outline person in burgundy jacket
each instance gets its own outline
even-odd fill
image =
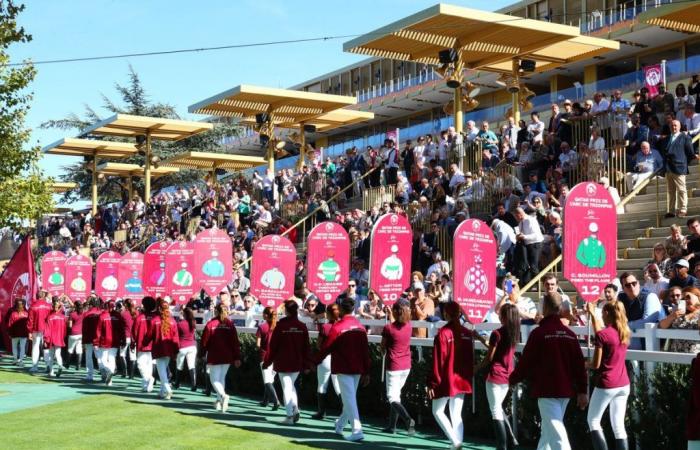
[[[82,353],[83,353],[82,336],[82,326],[84,315],[83,303],[79,301],[73,302],[73,308],[68,317],[68,327],[69,331],[67,348],[68,358],[67,366],[70,367],[72,355],[76,354],[76,370],[80,369]]]
[[[57,362],[58,368],[55,377],[60,377],[64,369],[61,352],[65,346],[67,326],[67,319],[62,307],[62,302],[58,297],[54,297],[52,301],[52,312],[47,318],[46,322],[45,335],[44,339],[46,344],[49,348],[49,358],[48,362],[49,376],[54,376],[53,365]]]
[[[346,425],[350,422],[353,433],[345,438],[350,441],[358,441],[364,439],[356,398],[356,391],[361,381],[363,386],[369,385],[370,358],[366,328],[353,316],[355,302],[352,298],[344,297],[340,304],[341,319],[334,323],[316,358],[316,363],[321,363],[330,353],[331,357],[331,372],[338,376],[343,408],[341,415],[335,424],[335,433],[341,435]]]
[[[93,297],[88,300],[89,309],[84,314],[82,325],[82,338],[85,345],[85,356],[87,373],[84,381],[92,382],[94,369],[94,357],[97,358],[98,366],[102,373],[102,367],[98,352],[97,352],[93,343],[96,334],[101,311],[99,310],[100,301],[97,297]]]
[[[131,345],[136,351],[136,360],[138,368],[142,378],[142,392],[151,392],[154,384],[153,369],[151,332],[152,322],[155,315],[156,301],[152,296],[147,296],[142,299],[142,313],[137,316],[133,323],[132,330],[132,341]]]
[[[507,395],[509,387],[509,377],[513,370],[515,348],[519,340],[520,330],[520,314],[516,305],[504,303],[498,312],[502,327],[491,333],[485,358],[479,366],[487,369],[487,374],[485,386],[497,441],[497,450],[505,450],[519,445],[513,433],[508,420],[505,416],[502,404]]]
[[[195,335],[196,331],[196,323],[193,309],[189,307],[182,308],[182,318],[177,324],[179,343],[179,350],[176,359],[176,370],[174,384],[175,389],[179,389],[182,374],[185,362],[187,362],[191,384],[191,392],[197,391],[196,363],[197,353],[197,348]]]
[[[119,357],[121,362],[122,372],[122,378],[133,378],[134,366],[135,366],[136,354],[131,348],[133,321],[137,314],[136,308],[133,302],[129,299],[125,299],[122,304],[122,308],[120,312],[124,322],[125,330],[125,344],[119,348]]]
[[[410,347],[412,332],[410,303],[403,301],[396,301],[390,309],[386,307],[386,312],[391,322],[383,327],[381,346],[386,359],[386,392],[388,401],[390,405],[390,417],[389,426],[382,431],[394,434],[399,416],[405,422],[409,435],[415,434],[415,422],[401,403],[401,391],[410,372],[411,366],[411,351]]]
[[[27,324],[28,320],[28,313],[26,309],[26,304],[24,299],[18,298],[15,301],[14,307],[8,318],[8,333],[11,339],[12,353],[14,359],[14,363],[22,368],[25,354],[27,339],[29,333]]]
[[[544,317],[530,335],[517,365],[509,378],[509,383],[513,385],[528,379],[533,397],[538,398],[538,405],[542,420],[542,428],[538,448],[571,448],[563,421],[566,408],[571,397],[576,395],[578,408],[585,409],[588,403],[587,384],[587,374],[583,355],[576,334],[560,321],[562,300],[558,293],[548,293],[543,296],[543,311]]]
[[[616,444],[616,450],[628,450],[627,434],[624,425],[627,401],[630,393],[630,383],[625,362],[627,350],[629,345],[631,332],[628,326],[626,313],[624,305],[620,300],[604,304],[602,312],[602,323],[597,319],[595,302],[587,303],[586,307],[590,315],[595,333],[595,350],[589,367],[597,371],[597,381],[589,405],[587,418],[592,439],[594,450],[607,450],[607,445],[601,424],[602,418],[606,408],[610,405],[610,420]]]
[[[329,385],[331,383],[337,395],[340,395],[340,389],[337,375],[331,374],[331,356],[327,355],[317,366],[317,383],[318,411],[311,417],[316,420],[321,420],[325,417],[326,411],[326,397]],[[319,348],[322,348],[325,341],[328,337],[334,323],[338,321],[340,317],[340,310],[338,305],[334,303],[327,306],[325,315],[327,322],[322,324],[318,322],[318,317],[316,321],[318,332],[317,344]]]
[[[448,302],[443,309],[443,317],[447,322],[438,332],[434,339],[433,350],[433,370],[428,374],[427,383],[427,390],[428,398],[432,400],[432,409],[433,415],[443,431],[450,441],[453,448],[460,448],[463,440],[463,431],[462,410],[465,394],[472,394],[472,378],[474,371],[473,357],[475,332],[461,325],[460,320],[462,313],[461,307],[456,302]],[[445,408],[449,404],[450,418],[445,414]]]
[[[692,360],[690,372],[691,382],[688,404],[688,411],[686,419],[686,438],[688,441],[688,450],[700,450],[700,353]]]
[[[44,361],[48,363],[48,350],[44,348],[44,339],[46,320],[51,312],[50,298],[48,296],[46,291],[40,291],[38,297],[30,307],[29,312],[27,325],[29,334],[28,337],[32,344],[32,366],[29,371],[33,373],[38,372],[38,365],[40,354],[43,350]]]
[[[120,346],[124,344],[125,338],[124,322],[120,313],[115,310],[115,301],[109,301],[104,304],[103,312],[100,314],[97,329],[93,341],[93,345],[99,349],[100,358],[102,362],[102,374],[106,386],[111,386],[112,382],[112,378],[116,371],[116,357]]]
[[[172,396],[172,391],[168,377],[168,366],[172,358],[176,357],[179,349],[179,338],[177,325],[171,314],[169,305],[166,300],[161,300],[159,306],[159,315],[153,318],[151,325],[152,356],[156,361],[157,370],[161,384],[160,397],[169,400]]]
[[[216,410],[226,412],[228,408],[229,397],[225,390],[226,376],[231,363],[237,368],[241,365],[240,343],[233,321],[229,319],[228,307],[223,304],[217,304],[215,311],[215,317],[206,324],[200,343],[207,354],[207,365],[212,386],[218,395],[215,405]]]
[[[271,334],[269,346],[263,364],[263,369],[272,365],[274,370],[279,376],[283,391],[283,395],[286,411],[286,417],[282,423],[288,425],[297,423],[300,417],[297,394],[295,386],[296,379],[301,371],[309,372],[310,362],[310,347],[308,330],[305,324],[298,319],[298,304],[295,300],[291,299],[284,302],[285,317],[279,320]]]
[[[276,391],[274,387],[274,378],[276,374],[272,366],[265,368],[263,366],[267,352],[269,348],[269,344],[272,333],[276,326],[277,322],[277,312],[275,308],[267,307],[262,312],[263,319],[256,332],[256,345],[259,351],[260,365],[263,377],[264,389],[263,401],[259,404],[265,408],[269,401],[273,403],[272,411],[276,411],[279,407],[279,402]]]

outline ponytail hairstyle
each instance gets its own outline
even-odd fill
[[[169,308],[169,304],[165,300],[161,299],[159,303],[160,314],[161,322],[161,333],[164,337],[169,333],[171,324],[171,313]]]
[[[15,310],[18,312],[25,312],[26,310],[26,303],[24,299],[20,298],[16,298],[15,301]],[[21,305],[21,310],[20,308]]]
[[[275,308],[270,307],[266,307],[263,311],[262,315],[264,319],[268,324],[271,332],[275,328],[277,321],[277,312]]]
[[[59,311],[61,306],[61,302],[59,298],[55,296],[52,299],[52,309],[54,312],[58,312]]]
[[[517,306],[506,302],[500,309],[499,316],[501,322],[506,331],[506,336],[502,336],[501,339],[506,339],[510,348],[514,348],[517,344],[519,340],[520,326],[520,318]]]
[[[628,322],[624,305],[621,301],[613,301],[604,305],[603,310],[603,320],[606,325],[612,325],[612,327],[616,329],[620,337],[620,344],[629,345],[631,332],[628,326]]]
[[[190,332],[194,330],[196,325],[193,309],[189,307],[185,307],[183,310],[184,320],[188,323]]]
[[[392,306],[392,311],[394,318],[395,323],[400,324],[405,324],[410,322],[411,316],[411,312],[410,307],[407,302],[403,301],[396,301]]]
[[[445,314],[449,316],[448,324],[460,324],[460,318],[462,314],[462,310],[460,305],[452,300],[451,302],[447,302],[444,306],[443,310]]]
[[[77,302],[74,302],[74,309],[77,314],[82,314],[83,312],[83,303],[79,301],[75,301]]]
[[[228,308],[222,303],[220,303],[216,306],[215,311],[215,315],[217,319],[221,322],[227,322],[229,321],[228,317],[229,315]]]

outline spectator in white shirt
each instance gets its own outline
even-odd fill
[[[682,122],[685,126],[689,135],[693,137],[700,133],[700,114],[696,113],[694,105],[687,104],[684,109],[684,114],[682,117]]]
[[[527,128],[529,132],[532,137],[532,141],[533,145],[541,144],[543,140],[543,132],[545,127],[544,123],[540,120],[537,112],[531,112],[531,121]]]
[[[415,164],[420,167],[425,165],[426,159],[425,151],[426,149],[425,144],[425,140],[423,136],[419,136],[417,141],[417,145],[413,149],[413,153]]]
[[[457,164],[451,164],[450,169],[451,179],[450,177],[449,187],[452,193],[455,189],[459,185],[465,183],[465,178],[463,172],[458,168]]]
[[[473,142],[477,136],[479,132],[478,128],[477,128],[475,123],[473,120],[469,120],[466,124],[466,128],[465,132],[466,136],[466,141],[469,142]]]
[[[658,297],[663,298],[666,290],[669,288],[669,279],[663,276],[657,264],[653,263],[649,263],[645,269],[645,279],[646,281],[643,287],[649,291],[657,295]]]
[[[526,285],[539,271],[539,261],[542,248],[542,244],[544,240],[539,224],[536,218],[525,213],[525,211],[520,207],[515,210],[515,217],[519,223],[519,231],[516,236],[516,240],[523,243],[526,249],[526,255],[528,268],[521,281]]]
[[[610,134],[610,120],[609,115],[610,105],[609,101],[605,98],[601,92],[596,92],[594,96],[590,111],[590,115],[594,116],[603,136],[609,140]]]

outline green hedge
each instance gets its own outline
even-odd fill
[[[685,418],[689,381],[689,367],[675,364],[658,364],[655,371],[649,376],[642,375],[636,382],[628,404],[627,430],[630,437],[630,448],[634,448],[635,437],[639,439],[641,449],[685,449]],[[412,368],[403,391],[403,403],[419,425],[438,428],[433,419],[431,409],[425,393],[426,372],[432,365],[432,353],[430,348],[424,348],[422,361],[417,360],[420,349],[414,348]],[[229,371],[228,388],[237,393],[261,397],[263,388],[258,355],[253,334],[240,335],[243,360],[241,369]],[[371,384],[358,390],[358,405],[362,416],[388,417],[389,412],[384,385],[381,381],[381,356],[378,345],[370,344],[370,353],[372,360]],[[476,414],[472,414],[470,397],[465,398],[464,415],[465,435],[488,439],[493,439],[492,426],[485,390],[483,374],[476,374]],[[527,384],[523,384],[517,410],[518,420],[518,434],[522,445],[535,446],[540,433],[540,419],[536,401],[530,397]],[[586,418],[586,411],[578,410],[573,399],[569,404],[566,417],[566,426],[573,449],[592,450]],[[300,403],[308,408],[316,408],[316,373],[312,372],[307,375],[299,374],[298,395]],[[609,443],[614,443],[607,412],[602,420]],[[340,411],[340,403],[335,395],[330,395],[329,406],[331,413]],[[510,416],[511,404],[509,395],[506,401],[506,411]],[[483,358],[483,352],[477,352],[477,359]],[[633,421],[631,411],[639,416]],[[281,401],[281,391],[277,383],[278,394]],[[315,351],[315,340],[312,345]]]

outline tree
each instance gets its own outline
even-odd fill
[[[152,102],[135,70],[130,64],[127,85],[115,83],[115,88],[121,100],[119,104],[103,94],[103,109],[111,115],[117,113],[173,119],[180,119],[174,106],[167,103]],[[152,153],[162,160],[186,151],[196,151],[224,153],[226,150],[220,143],[223,137],[238,135],[241,127],[227,123],[217,123],[213,130],[176,142],[152,141]],[[79,131],[104,118],[87,104],[82,117],[72,112],[62,119],[48,121],[41,124],[40,128],[56,128],[68,131]],[[60,177],[64,181],[78,182],[79,190],[72,192],[67,192],[64,196],[65,200],[70,202],[83,198],[89,198],[91,194],[91,173],[85,170],[84,163],[80,162],[68,167],[66,173]],[[127,187],[119,178],[110,178],[100,183],[98,193],[102,202],[118,201],[124,198]],[[156,189],[166,186],[191,183],[201,180],[204,175],[198,171],[181,171],[181,172],[152,180],[152,187]],[[143,166],[145,157],[138,155],[127,159],[122,162]],[[140,192],[143,188],[143,180],[134,178],[135,189]]]
[[[35,77],[36,69],[28,60],[22,66],[8,66],[10,60],[7,50],[12,44],[29,42],[32,38],[22,27],[18,28],[16,18],[24,9],[24,5],[16,5],[11,1],[0,1],[0,196],[0,227],[22,228],[26,219],[34,219],[43,214],[51,212],[53,208],[52,193],[50,188],[51,180],[44,177],[38,166],[40,151],[38,146],[28,146],[31,131],[25,128],[25,120],[33,95],[26,90]]]

